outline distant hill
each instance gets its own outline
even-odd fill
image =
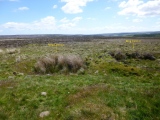
[[[111,38],[118,37],[141,37],[145,38],[143,37],[149,38],[147,37],[156,38],[160,38],[160,31],[155,31],[153,32],[138,32],[122,33],[111,33],[95,34],[90,34],[86,35],[80,34],[41,34],[25,35],[0,35],[0,38],[4,38],[7,39],[5,38],[11,39],[9,38],[16,39],[23,39],[21,38],[25,39],[23,38],[27,39],[26,38],[28,39],[33,38],[31,39],[36,38],[64,38],[79,37],[83,38],[81,37],[94,38],[104,38],[113,37]]]
[[[157,31],[153,32],[138,32],[124,33],[111,33],[101,34],[97,34],[100,35],[108,37],[115,37],[113,36],[118,37],[160,37],[160,31]]]

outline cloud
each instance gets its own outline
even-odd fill
[[[77,26],[73,23],[67,23],[59,25],[59,28],[63,30],[65,30],[72,29],[70,28]]]
[[[2,25],[5,29],[20,30],[45,30],[43,31],[48,30],[54,30],[56,25],[56,21],[54,17],[52,16],[47,16],[47,17],[40,19],[42,20],[35,21],[31,23],[26,23],[12,22],[8,22]]]
[[[128,0],[127,2],[125,1],[121,2],[119,5],[120,9],[121,8],[123,9],[117,13],[120,15],[129,15],[144,16],[153,16],[160,15],[160,0],[153,0],[145,2],[142,0]]]
[[[127,20],[130,18],[128,17],[124,18]]]
[[[108,2],[118,2],[120,0],[105,0]],[[100,1],[101,0],[99,0],[99,1]]]
[[[33,24],[33,26],[36,28],[33,28],[33,29],[37,28],[35,29],[39,29],[44,30],[42,29],[50,30],[54,30],[56,26],[56,21],[54,17],[52,16],[47,16],[47,17],[42,19],[39,21],[35,21]]]
[[[87,20],[92,20],[93,21],[97,19],[95,18],[94,18],[88,17]]]
[[[144,21],[141,19],[133,19],[133,20],[134,23],[138,23]]]
[[[82,18],[83,17],[74,17],[76,18],[72,19],[72,22],[76,23],[80,21]]]
[[[20,30],[27,29],[28,25],[29,24],[23,23],[12,22],[8,22],[4,24],[3,27],[7,29],[11,29]]]
[[[103,26],[105,27],[100,27],[90,28],[90,32],[93,33],[114,33],[127,32],[131,32],[146,31],[151,29],[149,29],[144,27],[136,26],[132,25],[128,26],[121,24],[110,24],[112,25]]]
[[[53,5],[53,9],[56,9],[58,6],[57,5]]]
[[[61,0],[61,2],[65,2],[66,4],[60,9],[62,9],[64,13],[73,14],[82,13],[83,11],[81,7],[87,6],[85,5],[89,2],[92,2],[94,0]]]
[[[153,27],[158,28],[159,31],[160,25],[160,19],[155,23],[157,24]]]
[[[18,10],[22,11],[29,10],[29,8],[27,7],[19,7]]]
[[[78,22],[83,18],[81,17],[77,17],[73,18],[72,20],[70,20],[66,18],[61,19],[61,20],[59,21],[63,23],[60,25],[59,24],[59,28],[64,30],[68,30],[76,26]]]
[[[106,7],[105,10],[107,10],[111,9],[111,7]]]
[[[75,17],[71,19],[65,18],[62,19],[57,21],[54,16],[48,16],[39,20],[28,23],[29,22],[16,22],[12,21],[5,23],[1,25],[0,26],[0,30],[4,30],[0,33],[17,34],[36,34],[40,33],[45,34],[49,34],[58,32],[59,33],[69,33],[69,32],[73,33],[78,32],[75,30],[80,28],[77,28],[78,23],[82,20],[82,17]]]
[[[158,25],[160,25],[160,21],[159,21],[155,23]]]
[[[119,5],[119,7],[123,8],[130,7],[136,7],[144,2],[141,0],[128,0],[128,2],[124,1],[122,1]]]
[[[69,21],[66,17],[62,19],[61,18],[60,22],[65,23],[69,22]]]

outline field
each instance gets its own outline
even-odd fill
[[[28,44],[29,42],[19,46],[17,45],[13,48],[6,46],[6,43],[1,43],[0,52],[0,120],[37,120],[41,119],[46,120],[160,120],[160,39],[138,38],[115,38],[101,39],[95,38],[91,40],[81,41],[69,41],[69,37],[66,42],[65,40],[59,42],[51,41],[41,42],[41,44],[35,43]],[[48,71],[37,73],[34,66],[40,59],[50,55],[50,54],[59,55],[78,55],[84,60],[84,67],[75,72],[73,71],[58,71],[54,72]],[[126,40],[133,40],[139,40],[139,42],[134,43],[134,49],[132,43],[126,42]],[[50,45],[55,43],[60,45]]]

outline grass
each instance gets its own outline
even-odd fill
[[[29,45],[19,48],[21,52],[16,52],[12,54],[6,53],[0,54],[0,119],[5,120],[34,120],[38,119],[53,120],[106,120],[129,120],[160,120],[160,114],[160,75],[159,71],[160,67],[159,61],[160,57],[159,50],[160,42],[146,42],[138,43],[135,47],[140,53],[152,51],[152,54],[156,56],[156,60],[152,61],[153,60],[136,59],[132,58],[121,61],[117,61],[111,56],[108,53],[118,47],[123,52],[133,53],[131,46],[121,40],[120,42],[97,40],[92,42],[78,43],[68,43],[63,47],[57,49],[57,53],[55,48],[47,45]],[[53,73],[39,74],[35,73],[34,68],[36,62],[50,55],[51,53],[63,55],[73,54],[77,56],[81,56],[86,66],[85,74],[80,74],[73,72],[66,74],[59,72]],[[39,118],[40,112],[49,111],[49,115],[43,118]],[[47,92],[46,96],[40,94],[43,92]],[[15,58],[21,58],[17,61]]]
[[[74,72],[74,73],[78,71],[78,70],[83,68],[84,70],[84,62],[80,56],[76,55],[62,55],[58,54],[56,55],[50,55],[46,57],[42,58],[39,60],[37,62],[34,67],[35,71],[35,72],[40,73],[51,73],[60,72],[65,73]]]

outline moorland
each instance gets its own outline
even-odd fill
[[[160,47],[160,39],[159,34],[146,36],[138,34],[134,35],[123,36],[91,35],[26,35],[4,36],[0,36],[0,119],[5,120],[36,120],[40,119],[49,120],[160,120]],[[138,42],[131,43],[136,40]]]

